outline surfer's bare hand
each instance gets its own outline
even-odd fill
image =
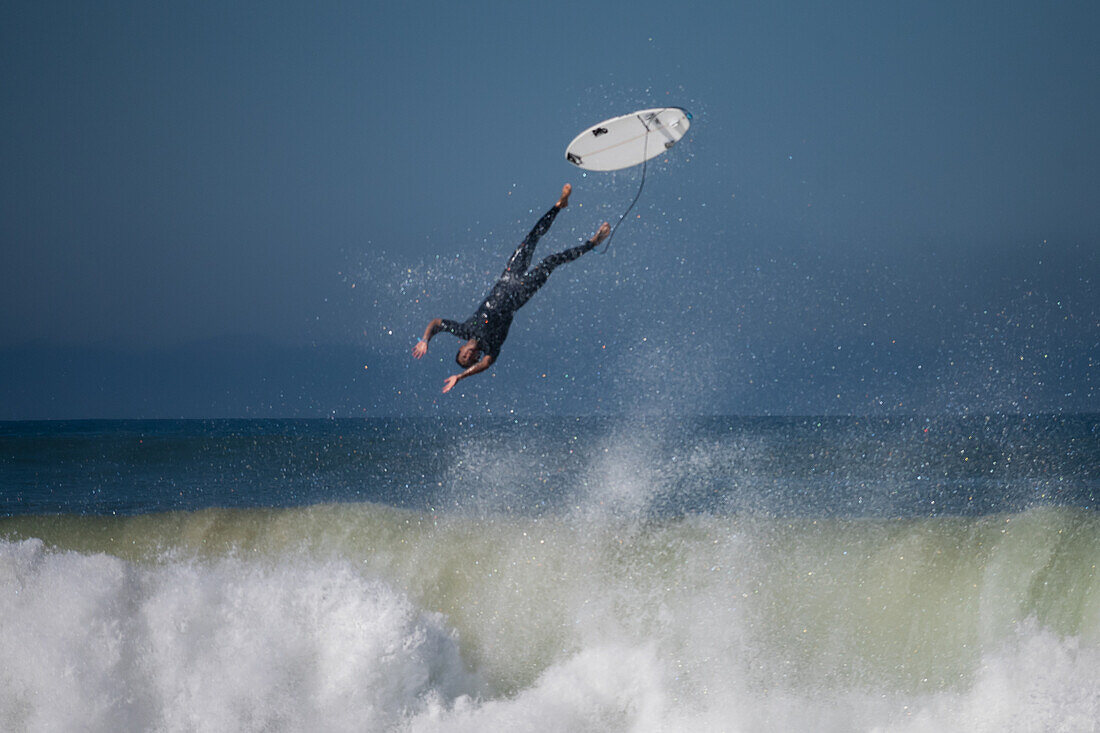
[[[424,340],[420,340],[413,348],[412,353],[415,359],[420,359],[428,352],[428,343]]]
[[[455,385],[459,379],[459,375],[454,375],[445,379],[444,386],[442,390],[443,394],[449,392]]]

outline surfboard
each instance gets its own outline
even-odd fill
[[[642,110],[603,121],[579,134],[567,147],[566,160],[580,168],[596,171],[612,171],[640,164],[665,152],[681,139],[690,126],[691,114],[678,106]]]

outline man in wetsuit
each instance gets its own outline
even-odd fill
[[[594,236],[585,243],[547,257],[532,269],[528,270],[535,247],[540,237],[547,232],[559,211],[567,206],[572,187],[566,183],[559,200],[539,221],[511,256],[503,273],[485,299],[470,318],[461,323],[446,319],[436,318],[429,322],[422,337],[413,349],[413,356],[418,359],[426,355],[430,339],[441,331],[446,331],[466,341],[457,352],[456,361],[465,371],[446,378],[442,392],[447,393],[460,380],[486,370],[495,361],[506,338],[516,311],[527,302],[546,281],[550,274],[558,265],[575,260],[595,247],[607,237],[610,231],[609,223],[604,222]]]

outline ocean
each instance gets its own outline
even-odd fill
[[[1100,415],[960,417],[349,420],[104,421],[0,423],[0,731],[1100,731]]]

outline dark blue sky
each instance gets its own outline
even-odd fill
[[[1100,55],[1098,11],[1092,3],[657,3],[284,3],[6,2],[0,13],[0,418],[63,417],[591,412],[653,411],[775,413],[1100,410],[1100,195]],[[624,209],[636,190],[638,170],[583,176],[563,160],[564,147],[577,132],[600,119],[663,103],[684,106],[695,115],[688,138],[650,168],[644,196],[608,251],[562,268],[518,317],[496,367],[440,397],[456,343],[441,335],[421,364],[407,354],[431,316],[467,317],[517,242],[567,181],[575,183],[574,203],[540,246],[540,255],[572,244]]]

